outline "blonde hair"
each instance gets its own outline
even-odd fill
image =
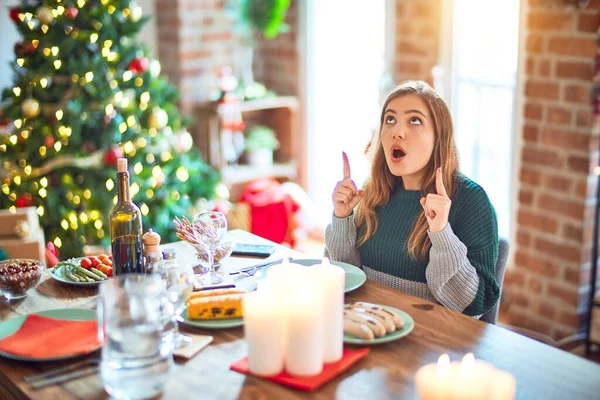
[[[359,242],[361,246],[377,231],[378,221],[376,207],[387,203],[395,188],[397,177],[392,174],[388,167],[381,140],[381,131],[384,121],[384,115],[389,102],[401,96],[413,94],[417,95],[426,103],[433,120],[433,126],[435,139],[433,152],[425,170],[425,177],[420,190],[422,196],[436,192],[435,172],[438,167],[442,167],[444,184],[448,194],[452,198],[455,187],[454,177],[458,171],[458,157],[454,140],[452,118],[447,105],[429,85],[421,81],[405,81],[400,84],[388,95],[381,112],[379,133],[374,151],[370,177],[365,186],[365,194],[357,209],[356,220],[357,227],[364,227],[364,232]],[[428,224],[424,213],[420,213],[408,240],[408,251],[410,255],[427,260],[431,243],[427,234]]]

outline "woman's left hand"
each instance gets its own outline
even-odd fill
[[[436,184],[437,194],[429,194],[425,197],[421,198],[421,205],[423,206],[426,218],[429,225],[429,230],[432,232],[439,232],[445,229],[447,224],[451,205],[451,201],[447,194],[446,190],[443,183],[442,172],[441,168],[438,168],[436,172]]]

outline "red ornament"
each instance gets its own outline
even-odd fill
[[[129,64],[128,69],[133,72],[138,73],[143,73],[147,71],[149,66],[149,60],[146,58],[134,58]]]
[[[114,146],[106,152],[105,157],[105,163],[108,165],[113,166],[117,164],[117,159],[122,158],[124,154],[122,149],[118,146]]]
[[[44,139],[44,145],[47,147],[53,147],[55,143],[55,138],[52,136],[46,136]]]
[[[25,193],[17,198],[15,202],[15,206],[18,208],[28,207],[33,205],[33,200],[31,194],[27,193]]]
[[[68,7],[65,12],[66,17],[71,20],[73,20],[77,17],[78,13],[78,9],[75,7]]]
[[[22,9],[18,7],[13,7],[15,8],[11,8],[9,13],[10,17],[13,21],[17,23],[21,23],[22,22],[19,16],[22,12]]]

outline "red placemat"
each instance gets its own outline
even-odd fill
[[[325,364],[322,372],[316,376],[304,377],[299,377],[290,375],[284,371],[278,375],[270,377],[260,377],[287,386],[306,391],[311,391],[317,389],[343,372],[348,369],[354,364],[369,353],[369,348],[361,349],[344,349],[342,359],[336,363]],[[249,372],[247,356],[232,364],[230,368],[234,371],[255,376]]]
[[[85,354],[97,349],[100,345],[97,335],[97,321],[68,321],[51,318],[31,313],[25,320],[21,326],[16,332],[0,341],[0,351],[18,356],[36,358],[50,358],[67,356],[77,354]]]

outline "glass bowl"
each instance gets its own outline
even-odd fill
[[[21,299],[28,295],[28,291],[36,287],[40,282],[45,270],[44,266],[40,261],[31,259],[10,259],[8,260],[0,261],[0,290],[7,300]]]
[[[222,262],[230,256],[234,248],[236,243],[236,239],[234,235],[228,232],[223,238],[217,247],[215,251],[214,262],[215,266],[215,270],[218,270],[222,264]],[[208,268],[208,256],[204,245],[196,244],[191,244],[196,252],[199,261],[201,265],[204,269]]]

